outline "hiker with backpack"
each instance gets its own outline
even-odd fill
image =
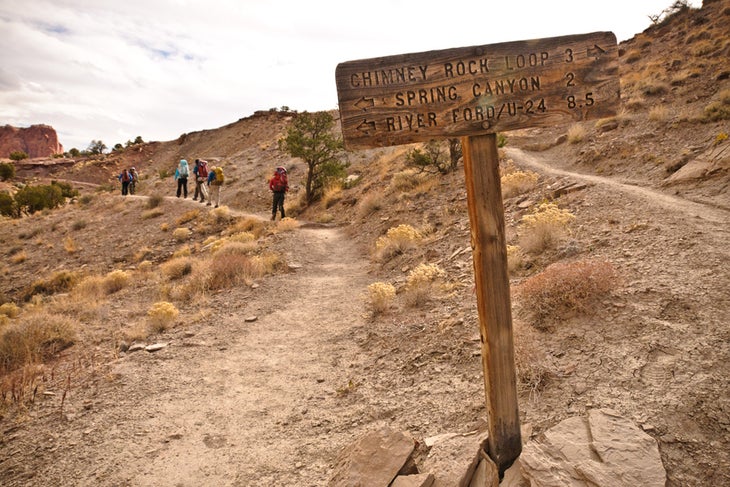
[[[174,178],[177,182],[177,190],[176,195],[178,199],[181,195],[182,191],[186,199],[188,194],[188,189],[187,185],[189,173],[189,167],[188,163],[185,159],[181,159],[176,169]]]
[[[215,208],[219,208],[221,186],[224,184],[224,175],[221,166],[211,166],[207,181],[209,188],[209,197],[207,206],[211,205],[213,200],[215,200]]]
[[[136,185],[139,180],[139,175],[135,167],[130,168],[130,177],[131,177],[128,189],[130,194],[134,195],[136,190]]]
[[[285,168],[278,165],[273,176],[269,181],[269,188],[273,194],[272,215],[271,219],[273,222],[276,218],[277,209],[281,212],[281,219],[285,218],[284,203],[286,193],[289,189],[287,172]]]
[[[207,198],[208,200],[207,187],[206,183],[209,171],[208,170],[207,161],[200,159],[196,159],[193,171],[196,183],[193,201],[197,201],[200,195],[200,202],[204,203]]]
[[[129,186],[130,182],[132,178],[131,174],[128,169],[125,168],[119,175],[118,178],[122,185],[121,190],[121,194],[125,196],[128,194]]]

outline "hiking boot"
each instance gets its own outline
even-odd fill
[[[192,201],[197,201],[197,198],[193,198]]]
[[[276,219],[276,215],[272,215],[271,220],[272,221],[274,221]]]
[[[211,206],[211,202],[210,201],[205,205],[207,206]]]
[[[218,208],[220,206],[216,204],[215,207],[216,208]]]

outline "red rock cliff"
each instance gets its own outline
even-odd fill
[[[49,157],[55,154],[63,153],[63,147],[59,142],[55,129],[47,125],[35,125],[25,128],[18,128],[8,125],[0,127],[0,157],[7,158],[12,152],[21,151],[27,153],[30,158],[41,157]]]

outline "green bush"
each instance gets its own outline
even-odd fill
[[[12,196],[6,192],[0,192],[0,215],[14,217],[14,218],[19,216],[19,211],[16,203]]]
[[[11,152],[9,156],[11,160],[15,161],[19,161],[28,158],[29,156],[26,152],[22,151],[13,151],[15,152]]]
[[[4,181],[14,178],[15,174],[15,167],[13,164],[5,163],[0,163],[0,178]]]
[[[51,184],[57,186],[61,191],[62,196],[65,198],[73,198],[79,196],[79,191],[73,188],[70,183],[63,182],[57,181],[52,181]]]
[[[56,208],[66,201],[60,186],[56,184],[50,185],[33,186],[27,185],[16,193],[15,198],[19,211],[31,214],[47,208]]]

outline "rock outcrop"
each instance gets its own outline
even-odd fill
[[[63,153],[63,146],[59,143],[56,131],[53,127],[46,125],[34,125],[24,128],[19,128],[8,125],[0,127],[0,157],[8,158],[11,153],[19,151],[24,152],[31,158],[44,157],[49,157],[58,154]]]

